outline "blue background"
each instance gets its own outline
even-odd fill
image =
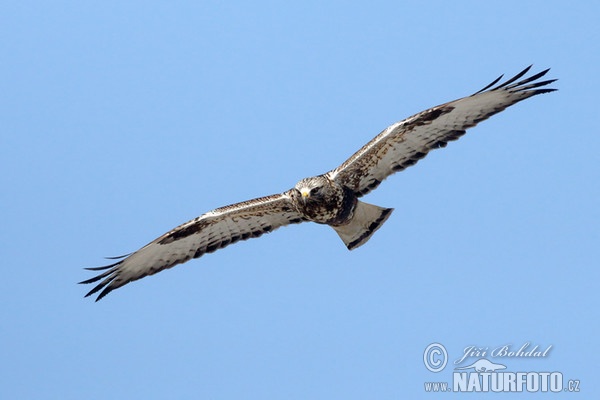
[[[426,394],[424,381],[449,381],[452,367],[434,375],[423,366],[423,351],[433,341],[444,344],[451,364],[467,346],[554,346],[546,359],[492,359],[515,371],[561,371],[566,379],[580,379],[582,394],[561,393],[553,398],[597,395],[599,209],[600,183],[598,118],[600,7],[594,2],[522,1],[483,2],[311,1],[294,2],[6,1],[0,8],[0,200],[2,267],[0,298],[0,397],[8,399],[152,399],[245,398],[326,399],[465,398],[463,394]],[[424,109],[475,92],[504,72],[510,77],[532,62],[536,71],[550,67],[558,92],[527,100],[469,131],[466,136],[385,182],[364,200],[396,210],[367,245],[349,253],[332,229],[314,224],[286,227],[260,239],[244,242],[121,288],[98,303],[82,297],[91,288],[74,284],[93,275],[81,267],[105,265],[103,257],[130,253],[175,226],[219,206],[287,190],[301,178],[325,172],[338,165],[388,125]]]

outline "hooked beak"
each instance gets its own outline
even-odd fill
[[[308,188],[303,188],[300,192],[302,197],[304,198],[308,198],[310,192]]]

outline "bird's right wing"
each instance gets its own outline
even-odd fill
[[[258,237],[286,225],[305,221],[304,217],[296,210],[292,198],[292,190],[281,194],[259,198],[216,209],[188,222],[183,224],[158,238],[135,252],[108,266],[86,269],[94,271],[105,271],[97,276],[79,283],[87,284],[102,280],[85,297],[102,290],[95,301],[97,301],[113,290],[130,282],[172,267],[176,265],[212,252],[241,240]]]
[[[388,127],[337,168],[329,172],[328,176],[335,181],[351,189],[359,196],[364,195],[377,187],[385,178],[414,164],[427,155],[429,151],[446,146],[447,142],[455,140],[464,134],[467,129],[514,104],[533,96],[554,91],[555,89],[544,87],[556,80],[554,79],[539,81],[548,71],[548,69],[527,78],[520,80],[532,67],[528,67],[512,78],[496,86],[502,76],[473,95],[440,105],[424,111]]]

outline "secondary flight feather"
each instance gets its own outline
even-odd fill
[[[431,150],[444,147],[464,134],[467,129],[514,104],[536,95],[556,91],[546,87],[557,79],[540,80],[550,70],[548,69],[523,79],[530,70],[530,66],[501,84],[502,76],[472,95],[431,108],[389,126],[337,168],[319,176],[302,179],[293,188],[282,193],[255,199],[219,208],[204,214],[171,230],[135,252],[121,258],[111,265],[85,269],[102,272],[96,276],[79,283],[86,284],[98,282],[86,297],[99,292],[96,302],[112,291],[129,283],[225,247],[238,241],[261,236],[283,226],[309,221],[332,226],[349,250],[359,247],[368,241],[373,234],[390,216],[393,209],[380,207],[364,202],[358,199],[373,190],[388,176],[413,165]]]

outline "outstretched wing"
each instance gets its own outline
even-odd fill
[[[341,165],[328,173],[330,178],[341,184],[350,188],[360,197],[374,189],[388,176],[415,164],[419,160],[425,157],[430,150],[445,147],[449,141],[455,140],[464,134],[466,129],[471,127],[510,106],[535,95],[554,91],[557,89],[541,88],[557,80],[536,81],[547,73],[549,69],[517,82],[522,77],[530,70],[531,65],[514,77],[494,87],[501,80],[501,76],[484,88],[472,95],[429,109],[390,126],[383,131]]]
[[[105,271],[99,275],[79,283],[87,284],[102,280],[85,297],[102,290],[95,301],[97,301],[112,291],[130,282],[172,267],[176,265],[212,252],[241,240],[258,237],[286,225],[305,221],[303,216],[295,210],[290,191],[284,193],[260,198],[216,209],[188,222],[183,224],[153,241],[139,250],[108,266],[86,269],[94,271]]]

